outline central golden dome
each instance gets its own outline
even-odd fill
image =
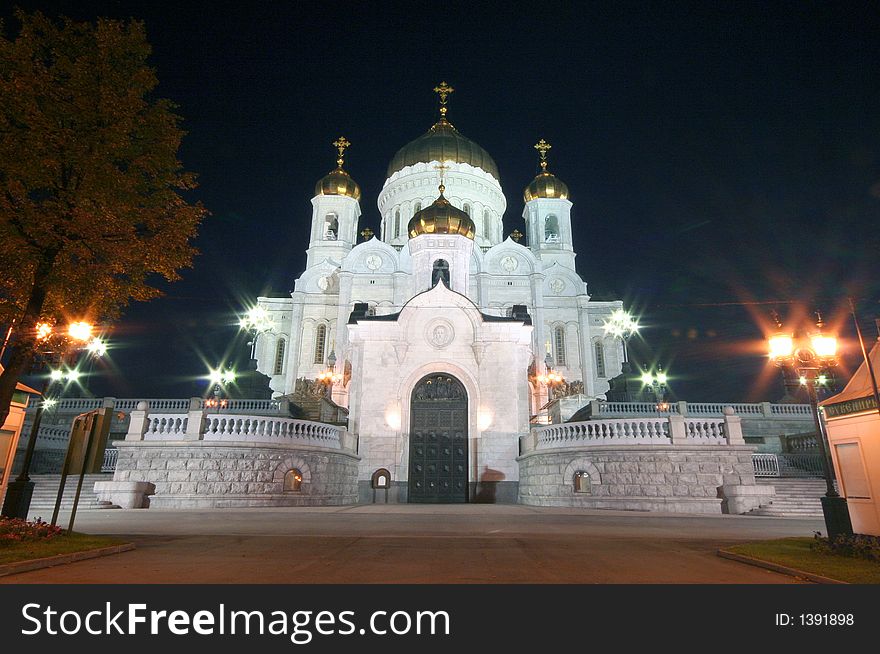
[[[408,224],[409,237],[413,238],[425,234],[457,234],[473,240],[475,236],[475,225],[467,213],[453,206],[443,195],[445,188],[441,184],[440,189],[440,195],[431,205],[415,214]]]
[[[428,163],[432,161],[464,163],[480,168],[500,181],[497,165],[488,153],[479,145],[459,133],[455,127],[443,117],[424,134],[401,148],[392,159],[387,172],[388,177],[408,166],[418,163]]]

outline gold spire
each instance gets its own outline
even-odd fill
[[[447,97],[454,92],[454,88],[450,86],[444,81],[432,90],[438,94],[440,105],[439,112],[440,110],[441,121],[445,121],[447,110]]]
[[[337,164],[339,169],[342,169],[344,161],[344,156],[345,150],[352,144],[344,136],[340,136],[337,140],[332,143],[338,150]]]
[[[547,153],[551,148],[552,146],[542,138],[540,141],[533,146],[539,152],[540,156],[540,164],[542,172],[546,172],[548,163],[547,160]]]

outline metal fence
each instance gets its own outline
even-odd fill
[[[824,476],[821,455],[817,454],[802,454],[782,453],[778,454],[768,453],[754,453],[752,458],[755,477],[812,478],[820,478]]]

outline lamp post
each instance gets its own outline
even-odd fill
[[[317,377],[317,381],[326,386],[325,392],[328,398],[332,400],[332,387],[342,379],[342,375],[335,372],[336,358],[335,352],[332,349],[327,359],[327,369],[319,373]]]
[[[604,331],[606,336],[611,336],[620,340],[623,345],[623,353],[622,372],[629,372],[630,366],[628,359],[628,340],[639,331],[639,325],[637,320],[633,318],[631,314],[622,309],[616,309],[611,314],[608,320],[604,322]]]
[[[644,371],[641,376],[641,380],[644,386],[650,388],[654,396],[656,404],[657,412],[668,411],[669,406],[665,399],[668,377],[659,365],[657,372]]]
[[[807,334],[795,334],[783,331],[781,323],[777,322],[777,333],[768,339],[769,358],[777,367],[790,369],[796,373],[799,384],[806,389],[816,430],[816,438],[820,453],[826,485],[826,494],[821,499],[827,534],[831,540],[840,535],[853,533],[845,497],[841,498],[834,485],[832,469],[829,456],[830,447],[818,406],[817,388],[826,378],[824,371],[838,365],[837,338],[824,334],[822,330],[824,323],[817,311],[818,318],[814,332]]]
[[[553,369],[553,359],[549,352],[548,352],[545,357],[546,374],[536,376],[537,382],[546,385],[548,390],[548,400],[552,401],[554,399],[553,394],[554,389],[561,386],[565,383],[564,377],[555,371]]]
[[[231,369],[224,370],[219,368],[210,371],[208,378],[213,387],[212,392],[212,397],[205,400],[205,405],[207,409],[215,409],[217,413],[228,406],[228,399],[223,397],[226,386],[233,383],[236,377],[235,371]]]
[[[255,394],[255,376],[258,366],[256,359],[256,346],[259,336],[264,333],[273,332],[275,329],[275,324],[271,314],[258,305],[250,309],[240,318],[239,323],[240,328],[248,332],[250,337],[248,344],[251,348],[250,355],[250,362],[249,367],[253,369],[249,375],[250,379],[250,394],[253,398]]]
[[[56,401],[45,396],[53,384],[66,378],[70,381],[75,381],[81,376],[77,368],[64,369],[65,356],[72,345],[77,344],[97,357],[106,352],[106,346],[101,349],[88,347],[95,341],[101,341],[92,335],[93,327],[90,323],[80,321],[69,324],[65,331],[57,331],[54,326],[47,322],[40,323],[35,327],[38,347],[35,363],[37,368],[48,367],[54,364],[56,368],[49,371],[44,380],[31,429],[21,471],[14,481],[8,484],[2,511],[4,517],[27,519],[35,483],[30,480],[29,473],[35,449],[36,442],[44,410],[53,407]]]

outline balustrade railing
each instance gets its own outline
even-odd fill
[[[532,432],[536,437],[536,449],[545,449],[579,445],[596,445],[620,443],[667,444],[671,442],[668,433],[668,420],[659,418],[655,419],[635,418],[637,419],[599,420],[557,424],[534,428]]]
[[[660,409],[657,402],[596,402],[600,416],[670,415],[705,416],[718,417],[723,416],[724,407],[732,407],[736,415],[744,418],[765,417],[794,418],[811,419],[810,406],[806,404],[735,403],[668,402]]]
[[[205,417],[204,440],[280,441],[284,442],[299,441],[337,449],[341,447],[342,428],[327,424],[289,418],[278,418],[244,415],[210,414]]]
[[[118,411],[129,412],[136,409],[139,402],[146,402],[150,411],[160,411],[170,413],[184,413],[190,410],[190,400],[185,398],[161,398],[157,399],[139,398],[124,398],[115,400],[113,408]],[[282,402],[278,400],[252,399],[232,399],[227,401],[224,411],[244,412],[262,414],[276,414],[282,411]],[[83,412],[104,406],[104,398],[60,398],[51,410],[55,412]],[[201,410],[205,408],[205,399],[200,399],[198,406]]]
[[[188,421],[188,416],[179,414],[149,414],[147,417],[147,425],[144,435],[144,440],[181,440],[185,437]]]
[[[685,418],[684,422],[686,431],[686,437],[692,441],[713,444],[724,444],[726,441],[724,430],[724,423],[723,419],[718,420],[696,419]]]

